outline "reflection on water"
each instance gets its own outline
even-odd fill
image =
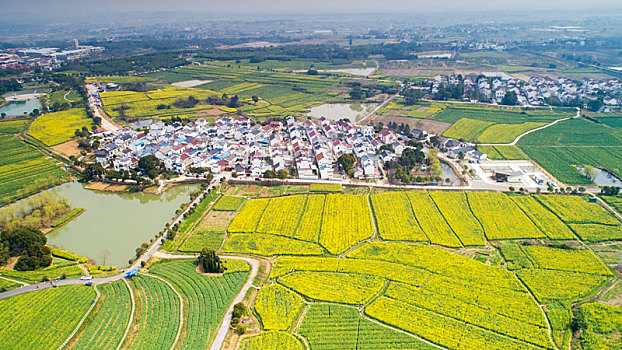
[[[377,104],[369,103],[365,104],[359,103],[326,103],[316,107],[312,107],[307,115],[318,118],[323,116],[328,119],[333,121],[337,121],[345,118],[350,120],[351,122],[355,122],[361,118],[367,113],[375,108]]]
[[[611,186],[622,187],[622,181],[607,171],[599,168],[594,167],[589,169],[589,174],[584,167],[577,167],[577,170],[582,174],[590,178],[592,182],[599,186]]]
[[[189,202],[189,193],[198,188],[198,185],[185,185],[172,188],[160,195],[150,194],[140,192],[132,193],[114,193],[85,190],[80,183],[68,183],[50,190],[67,197],[72,206],[85,208],[84,213],[64,226],[55,230],[48,235],[48,244],[63,248],[96,260],[98,264],[104,264],[118,266],[125,266],[130,258],[134,257],[135,250],[141,243],[147,242],[164,228],[165,223],[171,222],[175,212],[183,202]]]
[[[440,163],[443,174],[441,175],[442,181],[441,185],[458,185],[462,184],[460,179],[455,173],[453,169],[450,165],[446,163],[441,161]],[[445,182],[447,178],[450,179],[450,182]]]
[[[41,104],[37,98],[32,98],[34,99],[29,99],[25,101],[14,101],[0,108],[0,113],[4,113],[8,116],[17,116],[24,115],[24,113],[31,113],[35,109],[41,109]]]

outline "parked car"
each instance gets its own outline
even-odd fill
[[[92,282],[89,282],[85,283],[85,286],[91,286],[94,284]]]

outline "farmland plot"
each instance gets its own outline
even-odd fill
[[[372,236],[374,231],[369,205],[366,197],[364,196],[333,194],[328,194],[326,198],[322,220],[322,224],[319,243],[323,246],[330,252],[334,254],[342,253],[356,243]]]
[[[128,288],[123,281],[118,281],[110,284],[104,284],[98,287],[102,295],[99,302],[102,306],[87,324],[85,329],[72,349],[109,349],[116,348],[121,340],[128,323],[131,309],[131,301]]]
[[[513,201],[505,194],[477,192],[468,192],[467,196],[469,203],[471,209],[482,225],[484,229],[486,236],[489,240],[506,239],[535,238],[541,238],[545,236]]]
[[[292,237],[295,232],[306,203],[307,195],[295,195],[293,196],[277,197],[271,198],[259,221],[256,232],[270,234]]]
[[[215,276],[200,275],[196,270],[197,264],[195,259],[184,259],[182,260],[169,260],[158,263],[151,267],[150,271],[169,280],[181,294],[184,301],[184,323],[180,340],[180,349],[192,349],[207,348],[212,340],[227,308],[246,280],[248,275],[249,266],[245,262],[234,260],[225,260],[225,265],[227,269],[223,275]]]
[[[28,134],[49,146],[56,145],[68,141],[75,136],[75,130],[85,127],[90,131],[93,124],[92,120],[87,116],[83,109],[69,109],[69,110],[45,114],[37,117],[31,125]]]
[[[228,232],[255,232],[259,221],[270,200],[271,199],[266,198],[256,199],[248,201],[243,208],[234,219],[228,228]]]
[[[536,198],[557,215],[566,223],[589,223],[613,225],[619,224],[619,221],[596,203],[589,203],[583,198],[576,196],[542,195],[537,195]]]
[[[92,300],[97,296],[93,289],[82,286],[63,286],[24,294],[0,300],[0,321],[3,326],[0,329],[1,348],[10,349],[53,349],[59,347],[71,333],[92,304]]]
[[[457,192],[429,192],[430,196],[455,234],[465,246],[480,246],[485,244],[484,231],[478,220],[474,216],[469,207],[468,201],[465,193]]]
[[[423,232],[413,213],[413,209],[407,196],[404,192],[386,192],[388,193],[375,194],[371,195],[371,201],[374,209],[374,213],[378,227],[379,234],[383,239],[399,241],[417,241],[424,242],[429,240]]]
[[[243,339],[240,348],[242,350],[302,350],[305,348],[300,341],[295,337],[288,333],[280,331],[268,331],[254,336],[248,337]]]
[[[511,198],[542,231],[551,239],[575,239],[576,237],[570,229],[554,214],[545,207],[540,204],[534,197],[528,196],[511,196]]]
[[[254,308],[260,319],[264,330],[278,330],[285,331],[289,329],[294,320],[298,315],[304,305],[303,300],[299,295],[277,284],[261,288],[255,300]]]
[[[429,239],[431,243],[451,247],[461,247],[462,245],[460,241],[456,236],[436,206],[434,202],[430,197],[427,192],[421,191],[409,191],[407,194],[418,222]]]
[[[374,323],[362,317],[356,308],[339,305],[322,303],[312,305],[306,314],[303,322],[298,332],[308,340],[311,349],[331,350],[352,349],[370,350],[375,349],[412,349],[419,350],[436,348],[413,337]]]
[[[123,346],[132,349],[170,349],[175,339],[179,325],[180,305],[178,297],[168,285],[161,281],[155,278],[146,276],[134,276],[132,282],[136,303],[136,313],[132,327],[136,328],[136,333],[130,333]]]

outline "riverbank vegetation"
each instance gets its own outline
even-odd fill
[[[65,197],[56,194],[52,192],[45,192],[40,194],[33,196],[6,207],[0,208],[0,230],[13,230],[22,228],[41,229],[59,226],[62,220],[66,219],[63,223],[71,219],[65,217],[70,214],[77,215],[79,207],[72,211],[70,204]]]
[[[33,146],[16,135],[26,129],[29,119],[24,118],[4,121],[0,121],[0,206],[32,194],[44,189],[60,184],[69,178],[69,174],[59,166],[57,161],[43,154]]]

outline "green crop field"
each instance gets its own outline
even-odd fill
[[[18,133],[26,128],[28,123],[28,119],[17,119],[19,120],[0,121],[0,205],[3,205],[36,192],[42,189],[53,186],[62,182],[67,173],[61,169],[55,160],[47,158],[41,153],[12,135]]]
[[[478,150],[487,154],[488,159],[499,160],[521,160],[528,159],[526,155],[516,146],[479,146]]]
[[[96,297],[95,291],[91,288],[83,286],[63,286],[24,294],[0,300],[0,321],[2,325],[0,329],[0,349],[57,349],[71,333],[92,304],[92,300]]]
[[[69,109],[69,110],[45,114],[40,116],[35,119],[28,130],[28,134],[49,146],[53,146],[70,140],[75,134],[75,130],[85,127],[90,131],[92,126],[94,125],[91,119],[87,117],[83,109]]]
[[[199,274],[196,270],[197,264],[195,259],[186,259],[182,260],[169,260],[158,263],[150,268],[150,272],[163,277],[170,281],[176,290],[180,292],[184,300],[184,324],[182,330],[182,336],[178,345],[180,349],[192,349],[207,348],[211,342],[227,308],[246,280],[248,275],[249,266],[245,262],[234,260],[226,260],[227,271],[221,276],[207,276]]]
[[[136,331],[129,335],[124,343],[124,347],[131,349],[140,349],[153,348],[162,349],[171,348],[176,336],[180,320],[180,302],[177,296],[171,288],[165,283],[155,278],[147,276],[134,276],[131,283],[134,292],[136,301],[136,311],[137,317],[132,327],[135,327]]]
[[[463,118],[473,119],[495,123],[512,124],[518,124],[528,122],[545,123],[549,123],[555,120],[571,116],[576,113],[573,109],[568,109],[561,111],[552,111],[548,109],[524,110],[508,107],[499,107],[475,104],[447,104],[446,108],[441,111],[433,117],[433,119],[453,124]]]
[[[576,185],[593,184],[590,180],[579,172],[575,166],[590,165],[596,167],[603,167],[618,176],[622,176],[622,129],[602,124],[598,124],[582,119],[574,119],[558,123],[548,128],[531,133],[520,140],[519,145],[522,151],[543,167],[560,181],[567,184]]]
[[[332,304],[313,304],[307,312],[303,322],[298,332],[307,339],[312,349],[380,349],[434,349],[436,348],[411,336],[377,324],[365,317],[360,315],[358,310],[352,307]]]
[[[77,342],[72,347],[72,349],[109,349],[116,348],[119,343],[128,324],[131,310],[131,302],[128,288],[123,281],[118,281],[113,283],[97,286],[102,295],[97,303],[101,303],[101,307],[93,310],[86,322],[82,325],[83,332],[79,334]]]
[[[219,211],[235,211],[239,210],[244,203],[246,198],[242,197],[228,196],[222,196],[214,206],[212,210]]]

